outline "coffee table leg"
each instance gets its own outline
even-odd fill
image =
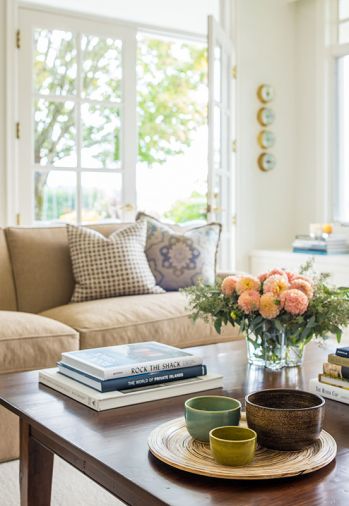
[[[29,424],[21,419],[20,422],[20,486],[21,506],[49,506],[51,498],[51,491],[53,464],[53,454],[38,442],[31,437],[31,428]]]

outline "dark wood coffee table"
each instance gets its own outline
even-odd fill
[[[160,462],[149,453],[147,443],[148,434],[159,424],[183,414],[183,401],[190,396],[184,396],[98,413],[44,386],[38,385],[38,372],[28,372],[0,376],[0,403],[20,417],[21,443],[21,506],[47,506],[50,502],[53,455],[58,455],[127,504],[147,506],[168,504],[184,506],[205,505],[303,505],[349,505],[349,406],[326,400],[325,429],[335,437],[338,445],[338,455],[335,461],[318,472],[289,479],[252,482],[230,481],[201,477],[176,470]],[[259,389],[277,387],[306,387],[310,377],[316,376],[327,354],[335,345],[322,349],[311,343],[306,351],[305,365],[301,368],[293,368],[277,373],[267,372],[261,368],[249,367],[246,363],[245,343],[239,342],[192,348],[194,352],[203,355],[210,371],[223,372],[225,380],[224,394],[243,400],[246,393]],[[219,390],[209,392],[224,393]]]

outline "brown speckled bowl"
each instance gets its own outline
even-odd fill
[[[246,402],[246,415],[248,426],[257,433],[259,444],[265,447],[278,450],[300,450],[312,444],[319,438],[323,424],[325,400],[320,396],[300,390],[284,389],[269,389],[248,394],[245,398]]]

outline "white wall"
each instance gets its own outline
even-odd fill
[[[5,158],[5,70],[5,32],[6,34],[5,25],[5,0],[0,0],[0,73],[0,226],[4,226],[5,222],[6,197]]]
[[[331,221],[330,197],[331,193],[329,171],[330,165],[329,145],[332,127],[329,112],[327,108],[327,102],[330,98],[330,94],[327,89],[329,74],[326,57],[325,41],[329,12],[326,12],[326,3],[333,0],[303,0],[297,3],[296,14],[296,75],[297,97],[297,119],[296,124],[297,146],[297,208],[296,221],[298,233],[308,233],[310,223]]]
[[[237,269],[248,269],[248,254],[253,248],[288,248],[296,231],[295,217],[297,205],[296,150],[296,120],[295,109],[297,105],[295,87],[295,4],[282,0],[237,0],[237,22],[238,122],[237,137],[238,141],[237,158],[238,181],[237,196]],[[271,128],[276,136],[276,143],[272,151],[276,155],[277,165],[273,171],[266,173],[261,172],[257,166],[257,158],[260,152],[256,138],[260,128],[257,123],[256,116],[259,105],[256,95],[257,86],[262,83],[269,83],[275,88],[276,96],[271,105],[277,117]]]

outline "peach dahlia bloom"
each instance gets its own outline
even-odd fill
[[[284,291],[281,295],[281,304],[284,309],[288,312],[293,315],[299,315],[303,314],[307,310],[309,302],[308,298],[301,290],[295,288]]]
[[[286,277],[287,277],[286,271],[282,269],[278,268],[274,268],[268,273],[268,277],[275,275],[280,275]]]
[[[280,294],[289,288],[289,284],[287,278],[288,277],[284,275],[274,274],[267,278],[265,282],[264,281],[263,289],[264,293],[272,292],[275,296],[280,296]]]
[[[287,276],[289,283],[291,283],[298,275],[294,273],[289,271],[285,271],[285,273]]]
[[[310,283],[309,282],[299,278],[297,278],[291,282],[291,284],[290,288],[293,289],[297,289],[301,291],[306,295],[309,300],[313,297],[313,289]]]
[[[232,295],[235,290],[236,285],[238,278],[235,276],[229,276],[225,278],[224,279],[221,285],[221,290],[224,295],[228,297]]]
[[[260,300],[259,311],[262,316],[267,319],[271,319],[276,318],[279,314],[281,309],[280,300],[271,292],[267,292],[261,296]]]
[[[244,313],[248,314],[258,310],[259,308],[260,299],[260,295],[258,291],[254,290],[245,290],[239,297],[237,303],[239,307]]]
[[[239,295],[243,293],[244,291],[249,290],[254,290],[258,291],[260,288],[261,283],[260,283],[259,279],[255,277],[250,275],[245,275],[247,276],[241,276],[237,282],[236,285],[236,291]]]
[[[300,279],[308,282],[311,286],[313,285],[313,281],[311,277],[309,276],[296,274],[292,280],[293,281]]]
[[[258,274],[258,278],[262,284],[268,277],[269,276],[269,272],[264,272],[266,273],[263,273],[259,275]]]

